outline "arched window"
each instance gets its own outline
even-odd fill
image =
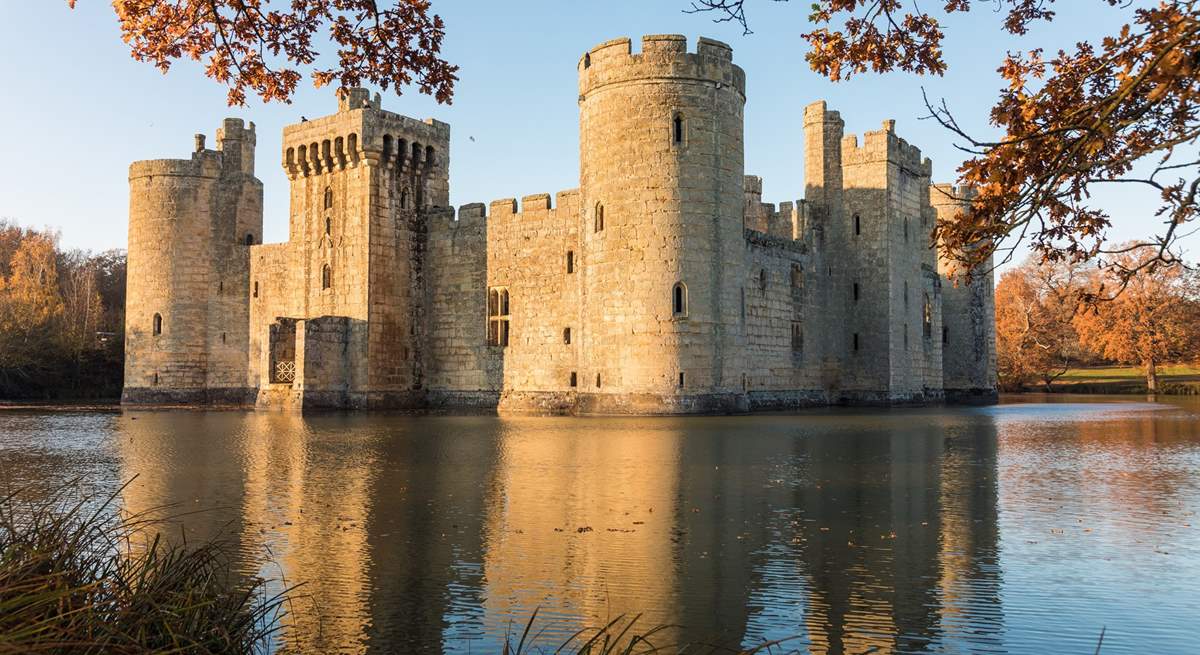
[[[925,338],[931,338],[932,334],[932,304],[928,293],[924,294],[923,313],[923,334]]]
[[[686,285],[681,282],[677,282],[672,289],[672,304],[673,316],[677,318],[683,318],[688,316],[688,297]]]
[[[152,334],[156,336],[161,335],[163,326],[163,322],[161,314],[157,313],[153,314],[152,327]]]
[[[681,114],[676,114],[673,119],[672,131],[674,144],[682,144],[684,135],[684,120]]]
[[[585,68],[589,68],[591,64],[590,53],[585,53],[583,61],[584,67]]]
[[[566,272],[570,274],[574,273],[574,258],[573,251],[567,251],[566,256]]]
[[[402,189],[400,199],[400,209],[407,209],[408,205],[408,189]]]
[[[854,229],[854,233],[856,236],[861,234],[861,220],[859,214],[854,214],[853,217]]]
[[[489,290],[488,303],[488,345],[506,347],[509,343],[510,330],[509,293],[507,289],[502,287],[494,287]]]
[[[249,246],[254,244],[254,236],[251,232],[245,235],[245,245]]]
[[[325,219],[325,235],[331,235],[331,229],[332,225],[330,216]]]
[[[604,206],[600,203],[596,203],[594,210],[594,231],[597,233],[604,230]]]
[[[324,193],[324,209],[331,209],[333,206],[333,192],[331,187],[326,187]]]
[[[330,289],[331,287],[332,279],[331,266],[327,264],[322,267],[321,284],[322,289]]]

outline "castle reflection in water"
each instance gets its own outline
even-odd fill
[[[477,417],[378,417],[222,413],[198,414],[182,425],[177,414],[149,413],[121,416],[123,477],[139,476],[123,493],[127,510],[166,506],[205,510],[182,520],[189,540],[224,536],[240,541],[243,571],[303,584],[283,638],[286,646],[328,652],[490,651],[539,607],[539,624],[562,636],[621,614],[643,614],[642,623],[681,625],[672,638],[712,639],[749,646],[767,639],[795,636],[814,653],[917,650],[946,641],[981,649],[1002,641],[997,519],[996,429],[990,416],[940,413],[882,425],[871,414],[753,418],[754,432],[729,437],[747,418],[578,420]]]

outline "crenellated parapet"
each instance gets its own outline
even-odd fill
[[[915,176],[929,178],[932,174],[932,163],[930,159],[922,156],[920,148],[907,142],[895,133],[895,120],[884,120],[881,130],[864,132],[861,147],[857,135],[847,135],[842,138],[841,151],[843,166],[880,162],[886,162],[898,165],[903,171]]]
[[[605,87],[631,81],[657,78],[670,79],[687,79],[709,82],[719,87],[732,87],[745,98],[745,72],[732,61],[733,55],[731,47],[722,42],[702,37],[697,40],[695,52],[689,52],[686,36],[678,35],[646,35],[641,38],[641,53],[632,53],[632,39],[624,37],[601,43],[584,54],[578,63],[579,77],[579,92],[581,97]]]

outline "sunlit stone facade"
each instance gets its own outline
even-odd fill
[[[382,109],[379,98],[355,89],[341,98],[337,114],[286,127],[281,161],[291,184],[290,238],[286,243],[262,245],[262,185],[253,175],[254,128],[227,119],[214,152],[199,138],[192,159],[137,162],[131,168],[130,266],[125,402],[233,402],[273,408],[368,407],[478,407],[512,411],[584,413],[711,413],[846,403],[902,403],[995,398],[991,274],[956,285],[929,240],[937,215],[952,218],[961,201],[930,185],[931,162],[895,133],[893,120],[862,138],[844,135],[842,118],[820,101],[804,109],[806,198],[777,205],[762,203],[761,179],[745,175],[743,136],[746,77],[726,44],[701,38],[690,52],[684,36],[645,36],[636,55],[628,38],[602,43],[579,59],[580,187],[562,192],[449,208],[449,125],[433,120],[418,121]]]

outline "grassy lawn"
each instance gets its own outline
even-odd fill
[[[1052,388],[1057,391],[1087,393],[1144,393],[1146,389],[1144,370],[1137,366],[1128,366],[1122,367],[1104,366],[1102,367],[1083,367],[1070,370],[1053,384]],[[1200,393],[1200,366],[1180,364],[1158,366],[1159,383],[1161,392],[1172,394],[1184,393],[1193,394]]]

